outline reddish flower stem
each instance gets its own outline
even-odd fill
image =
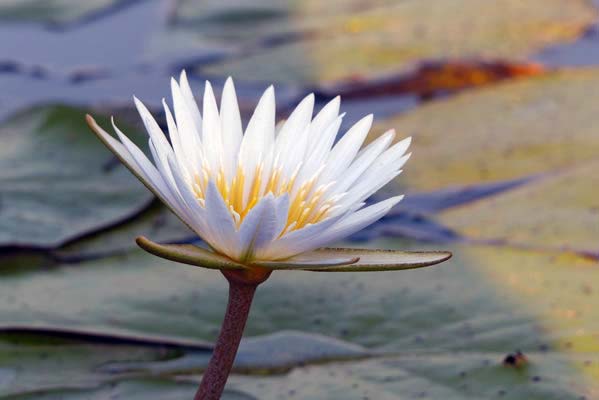
[[[267,278],[269,273],[262,280],[248,279],[240,274],[223,271],[229,282],[229,300],[219,336],[213,351],[212,357],[205,371],[199,388],[193,400],[216,400],[220,399],[232,367],[243,333],[250,310],[256,287]]]

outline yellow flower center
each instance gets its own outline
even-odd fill
[[[239,166],[235,175],[229,184],[222,169],[216,174],[215,183],[223,199],[231,212],[238,227],[249,212],[266,194],[271,193],[277,197],[287,193],[290,197],[290,203],[287,221],[286,225],[281,235],[290,231],[300,229],[307,225],[316,223],[326,218],[335,203],[334,199],[324,200],[323,196],[328,188],[327,184],[315,187],[318,175],[305,182],[296,190],[292,192],[299,171],[299,167],[289,179],[282,177],[281,168],[274,168],[267,181],[263,182],[263,167],[261,163],[256,169],[249,190],[248,202],[244,205],[244,192],[246,181],[244,170]],[[208,169],[203,168],[202,173],[195,176],[193,184],[193,192],[203,205],[208,182],[213,175]]]

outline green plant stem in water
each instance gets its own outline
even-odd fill
[[[243,333],[249,314],[255,291],[258,285],[268,278],[270,272],[258,278],[255,276],[249,277],[245,274],[228,271],[222,271],[229,282],[229,296],[227,308],[218,339],[214,348],[212,357],[205,371],[199,388],[193,400],[216,400],[220,399],[232,367]]]

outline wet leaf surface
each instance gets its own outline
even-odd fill
[[[407,71],[420,61],[453,58],[499,58],[520,59],[541,47],[555,42],[570,41],[582,32],[595,18],[595,11],[584,1],[539,0],[523,2],[510,0],[481,3],[475,0],[454,0],[441,3],[433,1],[410,0],[401,2],[358,7],[356,2],[344,1],[330,3],[314,2],[299,3],[283,22],[281,17],[274,16],[272,21],[265,21],[263,30],[285,27],[289,30],[281,44],[248,52],[247,56],[238,57],[200,70],[209,74],[242,76],[253,80],[304,83],[325,83],[358,77],[363,78]],[[339,11],[334,15],[327,14],[336,6]],[[244,12],[232,7],[227,12]]]
[[[152,197],[89,131],[83,119],[85,112],[81,109],[58,105],[37,108],[17,114],[1,126],[2,147],[0,153],[0,246],[11,246],[54,247],[83,234],[117,223],[139,212],[149,204]],[[127,129],[134,134],[135,130]]]
[[[470,238],[496,243],[505,243],[521,246],[574,251],[594,256],[599,254],[599,245],[596,240],[599,235],[599,199],[596,195],[596,188],[599,181],[597,174],[599,162],[592,161],[544,177],[526,185],[505,193],[445,211],[440,218],[441,222]]]
[[[593,299],[580,287],[594,272],[595,263],[580,257],[508,249],[467,247],[459,250],[456,259],[442,267],[394,273],[335,274],[276,272],[258,291],[247,332],[248,337],[291,329],[328,335],[381,352],[385,359],[372,361],[380,373],[353,361],[335,369],[339,375],[331,377],[314,367],[296,370],[282,378],[265,378],[266,386],[259,386],[261,379],[235,378],[230,387],[256,395],[261,387],[261,398],[278,398],[284,390],[295,390],[306,398],[316,393],[331,393],[332,399],[347,391],[350,397],[369,387],[375,398],[429,390],[432,381],[436,382],[432,393],[453,393],[456,399],[479,393],[484,382],[485,391],[512,390],[517,398],[547,398],[547,393],[555,393],[556,398],[574,398],[595,389],[590,372],[582,368],[583,362],[595,359],[593,327],[597,319]],[[224,308],[226,285],[219,273],[165,262],[137,253],[132,255],[105,259],[30,273],[4,276],[0,293],[0,318],[4,324],[36,324],[48,327],[87,327],[97,332],[155,335],[185,340],[214,339]],[[206,357],[187,357],[179,360],[142,362],[141,375],[167,371],[183,374],[199,370]],[[504,356],[518,348],[530,355],[534,367],[523,376],[505,372],[501,363]],[[275,352],[295,366],[315,361],[312,344],[302,349],[300,339],[295,353]],[[249,364],[263,369],[275,360],[270,353],[265,357],[260,348],[248,352]],[[477,378],[465,387],[457,374],[463,369]],[[384,381],[394,368],[405,378],[398,383]],[[569,318],[563,307],[570,307],[581,313],[579,318]],[[384,240],[375,244],[381,247],[409,246]],[[304,386],[313,373],[322,377],[309,388]],[[108,363],[120,374],[131,359],[121,364]],[[357,378],[341,378],[344,369],[354,372]],[[579,329],[589,329],[589,336],[580,337]],[[396,356],[399,361],[389,363],[386,358]],[[559,285],[565,289],[557,292],[553,285]],[[533,379],[537,374],[542,377],[540,383]],[[448,364],[455,366],[450,376]]]
[[[137,246],[134,239],[141,235],[146,235],[162,243],[181,242],[197,239],[197,234],[191,231],[170,211],[157,202],[149,209],[143,211],[141,215],[135,217],[129,221],[103,231],[97,232],[86,237],[75,240],[62,246],[53,254],[61,259],[72,261],[94,257],[105,256],[119,252],[125,252]]]
[[[398,180],[413,190],[426,191],[451,187],[511,180],[549,172],[594,159],[599,152],[599,132],[596,127],[597,112],[592,99],[599,84],[599,71],[595,69],[581,69],[549,74],[541,77],[526,79],[471,91],[443,100],[430,103],[400,117],[381,122],[378,126],[380,131],[393,127],[405,135],[414,134],[412,149],[415,154],[426,154],[426,157],[414,157],[405,173]]]
[[[88,0],[84,1],[62,0],[4,0],[0,5],[0,19],[14,22],[15,21],[40,22],[55,26],[59,26],[74,22],[83,19],[90,18],[97,14],[102,12],[111,7],[121,6],[127,3],[127,0]]]

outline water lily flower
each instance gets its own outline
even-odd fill
[[[275,124],[275,90],[271,85],[261,97],[247,126],[243,129],[235,88],[231,77],[225,81],[219,108],[210,82],[205,83],[201,112],[183,71],[179,81],[171,80],[173,111],[163,99],[168,136],[163,131],[145,106],[135,97],[135,104],[149,135],[148,146],[154,163],[112,122],[119,141],[105,131],[88,115],[88,122],[93,131],[116,155],[167,207],[209,245],[209,250],[190,245],[161,245],[142,237],[137,240],[139,245],[153,254],[179,262],[223,270],[231,285],[229,308],[213,358],[196,399],[219,399],[232,363],[247,315],[255,287],[269,276],[272,270],[295,269],[325,272],[388,270],[414,268],[438,263],[450,257],[448,252],[407,252],[347,249],[321,249],[325,245],[339,241],[382,218],[404,196],[395,196],[370,205],[365,201],[400,174],[409,157],[410,137],[394,144],[395,132],[391,129],[363,147],[374,118],[371,114],[358,121],[335,143],[344,115],[340,113],[340,98],[333,99],[314,115],[314,94],[307,95],[283,123]],[[242,321],[240,330],[227,325],[227,321]],[[236,330],[233,338],[221,339],[231,329]],[[244,294],[240,288],[254,288]]]

